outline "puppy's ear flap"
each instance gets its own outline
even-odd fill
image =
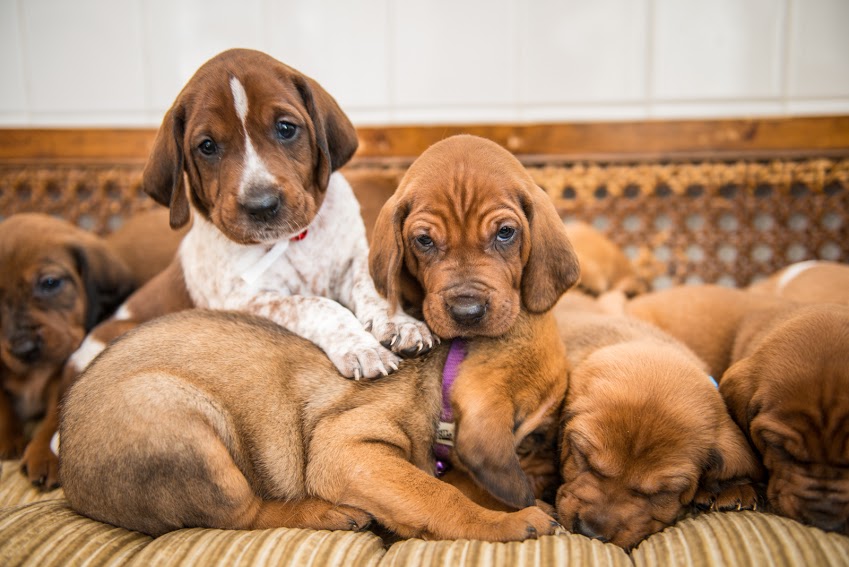
[[[170,208],[170,226],[175,229],[184,226],[189,220],[190,215],[189,206],[184,180],[184,164],[183,137],[185,129],[185,111],[178,101],[166,114],[156,137],[152,151],[143,171],[142,184],[144,191],[160,204]]]
[[[317,183],[322,189],[326,189],[331,173],[339,169],[349,161],[359,145],[355,128],[332,96],[328,93],[316,82],[306,76],[298,75],[294,81],[314,125],[316,142],[318,149],[314,177]]]
[[[732,365],[722,376],[719,389],[730,415],[737,424],[748,436],[749,424],[757,413],[755,398],[757,382],[755,374],[756,370],[755,364],[750,356],[741,360]]]
[[[569,240],[564,225],[548,195],[538,186],[532,185],[526,193],[522,206],[529,225],[530,238],[524,244],[530,246],[529,255],[522,274],[521,289],[522,299],[526,309],[534,313],[541,313],[551,309],[563,293],[573,286],[579,279],[580,272],[578,259]]]
[[[113,312],[135,288],[136,284],[129,269],[121,259],[103,242],[96,241],[83,244],[71,244],[71,253],[74,258],[85,289],[87,301],[85,319],[85,328],[88,332],[98,323]]]
[[[412,279],[405,266],[405,243],[403,237],[403,225],[410,210],[410,202],[400,196],[402,191],[400,187],[387,201],[379,212],[373,231],[373,240],[370,246],[369,257],[369,270],[377,291],[386,298],[392,309],[401,303],[403,294],[402,289],[407,279]]]

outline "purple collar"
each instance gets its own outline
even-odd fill
[[[459,372],[459,368],[467,354],[467,346],[465,341],[459,337],[452,340],[443,371],[442,384],[442,409],[434,452],[436,459],[436,476],[442,476],[450,467],[450,458],[451,448],[454,444],[454,419],[450,396],[454,382]]]

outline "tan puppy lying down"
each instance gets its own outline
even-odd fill
[[[685,342],[699,354],[712,360],[712,370],[721,376],[720,390],[734,418],[760,454],[769,475],[767,490],[768,503],[773,511],[825,530],[847,533],[849,514],[849,342],[849,307],[830,304],[800,304],[764,295],[714,286],[676,288],[639,297],[628,304],[628,312],[655,323]]]
[[[764,280],[751,285],[748,289],[756,292],[769,294],[803,302],[834,302],[849,305],[849,265],[834,262],[811,260],[790,265]]]
[[[693,506],[723,510],[756,508],[757,496],[751,480],[761,477],[760,468],[740,429],[734,424],[703,362],[687,347],[651,325],[626,317],[588,311],[568,293],[555,309],[570,365],[570,383],[564,410],[561,447],[562,486],[558,489],[556,504],[561,523],[571,531],[629,548],[648,536],[674,523]]]

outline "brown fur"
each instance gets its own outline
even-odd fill
[[[316,347],[268,322],[245,315],[192,311],[159,319],[126,335],[97,358],[70,391],[62,419],[62,480],[71,505],[91,517],[153,534],[190,526],[253,528],[280,526],[347,529],[363,527],[369,515],[402,536],[515,540],[556,531],[556,522],[538,508],[514,450],[516,443],[558,409],[567,381],[562,348],[551,313],[532,313],[523,306],[528,296],[539,311],[577,278],[576,262],[552,205],[505,150],[478,138],[461,137],[440,143],[417,160],[395,198],[385,205],[380,218],[397,219],[399,207],[410,210],[404,220],[421,230],[421,211],[431,211],[429,228],[450,261],[438,267],[422,259],[412,277],[425,299],[444,291],[445,282],[484,286],[473,290],[499,298],[477,321],[466,321],[462,330],[469,350],[450,398],[458,421],[456,452],[475,480],[520,512],[491,511],[472,502],[451,484],[433,478],[433,446],[442,397],[440,376],[449,348],[445,342],[421,360],[404,363],[396,373],[369,384],[343,381]],[[517,237],[496,253],[491,250],[498,227],[485,212],[499,211],[499,221],[519,227]],[[384,282],[398,274],[378,272],[399,252],[385,242],[373,249],[372,267]],[[445,192],[411,190],[438,181],[419,177],[424,170],[453,181],[461,171],[471,175]],[[456,326],[447,326],[439,305],[427,310],[434,328],[449,338]],[[458,216],[449,230],[434,211],[446,206]],[[375,235],[394,234],[393,225],[378,223]],[[476,237],[446,243],[449,232]],[[497,176],[487,177],[485,165],[502,165]],[[526,282],[527,273],[544,281]]]
[[[834,262],[818,261],[815,265],[803,271],[785,283],[781,280],[788,268],[780,270],[768,278],[749,286],[748,290],[760,293],[764,293],[802,302],[831,302],[849,305],[849,265]]]
[[[569,293],[555,309],[570,365],[570,383],[564,411],[561,440],[561,472],[563,483],[557,494],[557,510],[562,523],[572,531],[630,548],[649,535],[671,525],[694,505],[713,509],[756,508],[757,496],[751,480],[761,477],[760,468],[741,431],[728,414],[721,396],[709,378],[705,363],[681,343],[652,326],[627,317],[602,314],[579,303]]]
[[[150,236],[167,223],[167,211],[156,211],[132,216],[121,229],[104,239],[50,216],[32,213],[14,215],[0,224],[0,321],[3,330],[0,340],[0,380],[2,384],[0,407],[0,458],[20,457],[25,445],[22,421],[44,416],[23,454],[23,467],[31,481],[42,488],[54,488],[57,483],[57,460],[48,447],[57,425],[56,409],[60,393],[59,376],[63,364],[93,325],[112,312],[123,299],[150,274],[164,268],[179,243],[179,235],[173,234],[150,241]]]
[[[637,276],[630,261],[620,248],[605,235],[588,224],[580,221],[566,223],[567,234],[580,261],[581,275],[577,287],[588,294],[595,296],[614,290],[621,291],[629,297],[648,291],[646,283]]]
[[[708,287],[674,289],[641,297],[631,302],[629,311],[649,319],[686,342],[696,351],[727,353],[716,368],[723,372],[719,388],[732,415],[760,454],[769,475],[767,490],[768,504],[776,512],[826,530],[848,533],[849,509],[849,354],[849,307],[826,304],[804,305],[745,291]],[[725,332],[699,335],[698,329],[723,328]],[[722,345],[711,344],[710,338]]]
[[[522,355],[499,366],[470,354],[462,366],[450,397],[457,422],[453,460],[497,499],[518,509],[534,503],[534,493],[515,452],[516,444],[555,409],[566,387],[563,353],[549,309],[578,278],[578,264],[562,223],[551,202],[515,157],[493,142],[472,136],[454,136],[431,146],[407,171],[397,191],[382,209],[376,223],[369,264],[377,289],[394,304],[400,301],[415,311],[421,310],[431,330],[442,339],[499,337],[519,321],[525,321],[519,331],[527,346]]]

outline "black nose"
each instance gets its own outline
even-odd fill
[[[268,221],[275,217],[281,208],[282,202],[279,194],[275,191],[263,191],[248,196],[242,200],[241,205],[246,212],[257,221]]]
[[[458,323],[464,325],[471,325],[479,322],[486,315],[487,306],[484,301],[477,297],[465,295],[461,295],[452,299],[447,302],[449,311],[453,319]]]
[[[30,361],[37,357],[41,349],[41,339],[36,335],[30,334],[14,335],[10,341],[10,353],[21,361]]]
[[[844,532],[846,528],[847,518],[841,515],[840,511],[835,510],[826,504],[819,506],[810,506],[803,514],[808,523],[825,531]]]
[[[609,537],[604,534],[604,528],[599,525],[599,523],[592,518],[583,518],[579,516],[576,516],[573,522],[572,531],[574,533],[578,533],[587,537],[600,540],[600,541],[605,542],[609,541]]]

